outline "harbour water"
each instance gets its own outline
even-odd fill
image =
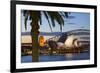
[[[40,55],[39,58],[39,62],[45,62],[58,61],[63,61],[76,60],[86,60],[90,59],[90,53],[89,52],[85,52],[83,53],[77,53],[71,54],[57,55]],[[21,63],[28,63],[32,62],[32,56],[22,56],[21,59]]]

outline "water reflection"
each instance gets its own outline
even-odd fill
[[[69,53],[64,55],[66,56],[65,57],[69,59],[70,60],[72,60],[73,54]]]
[[[70,53],[63,55],[40,55],[39,60],[39,62],[43,62],[54,61],[63,61],[76,60],[85,60],[90,59],[90,53],[88,52],[83,52],[85,53],[81,53],[75,54],[76,53],[72,54]],[[24,63],[28,62],[32,62],[32,56],[22,56],[21,58],[21,62]]]

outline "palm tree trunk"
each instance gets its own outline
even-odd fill
[[[39,43],[38,43],[39,29],[38,19],[37,16],[38,18],[37,12],[35,12],[31,11],[32,20],[31,25],[32,29],[31,27],[31,31],[32,45],[32,62],[38,62],[39,60]]]
[[[38,62],[39,60],[38,61],[39,55],[39,51],[38,53],[39,48],[38,41],[38,34],[36,34],[31,31],[32,37],[31,35],[32,41],[32,62]]]

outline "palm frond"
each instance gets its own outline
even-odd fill
[[[27,26],[28,14],[26,12],[25,17],[24,25],[25,23],[25,28],[27,31]]]
[[[25,17],[24,24],[25,24],[25,29],[27,29],[27,21],[32,19],[32,21],[35,21],[35,20],[38,21],[40,23],[40,25],[42,25],[42,14],[44,14],[45,18],[47,19],[49,26],[52,32],[52,26],[55,27],[57,21],[57,23],[60,25],[60,29],[62,31],[62,26],[64,26],[64,19],[65,17],[68,18],[69,15],[70,13],[69,12],[31,11],[30,10],[23,10],[23,15]],[[28,19],[29,16],[29,19]],[[37,14],[35,15],[35,14]],[[35,12],[35,13],[34,12]],[[43,12],[43,13],[42,13]],[[35,22],[34,22],[35,23]],[[51,25],[52,25],[52,26]]]
[[[69,12],[64,12],[64,13],[66,17],[67,19],[69,14],[67,13]]]
[[[43,12],[48,22],[49,26],[51,30],[52,33],[52,28],[49,20],[49,16],[48,16],[47,12],[43,11],[45,12]]]
[[[58,24],[63,25],[64,25],[64,21],[61,15],[57,12],[48,12],[48,15],[52,18],[58,22]]]
[[[60,26],[60,30],[62,31],[62,27],[64,24],[64,20],[62,16],[61,17],[60,13],[56,12],[48,12],[49,17],[50,16],[52,23],[56,23],[53,21],[56,20]]]
[[[40,11],[39,20],[41,26],[42,24],[42,15]]]

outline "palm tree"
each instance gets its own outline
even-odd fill
[[[60,26],[60,30],[62,30],[62,26],[64,25],[64,18],[66,17],[67,18],[68,17],[68,13],[66,12],[57,12],[43,11],[36,11],[26,10],[22,10],[22,12],[25,17],[25,28],[27,31],[27,20],[32,20],[31,24],[29,25],[31,25],[31,29],[30,34],[31,32],[32,46],[32,62],[38,62],[39,60],[38,61],[39,55],[39,49],[38,51],[39,45],[38,40],[39,32],[39,28],[41,27],[39,27],[42,23],[42,14],[44,14],[44,15],[47,20],[51,30],[52,32],[52,27],[51,26],[55,27],[55,22],[59,22],[58,23]]]

